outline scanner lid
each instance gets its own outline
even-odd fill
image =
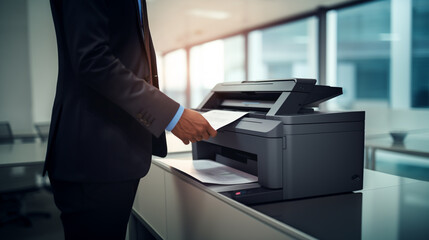
[[[294,114],[311,111],[313,107],[318,107],[319,104],[327,100],[342,94],[342,88],[319,85],[316,85],[316,79],[309,79],[295,78],[293,79],[267,80],[259,81],[228,82],[217,84],[197,108],[202,111],[217,109],[234,110],[248,111],[256,113],[260,113],[269,116]]]

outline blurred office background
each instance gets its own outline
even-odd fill
[[[429,181],[429,161],[428,157],[429,133],[429,0],[383,0],[365,1],[343,0],[309,0],[305,1],[283,0],[147,0],[148,4],[150,25],[159,62],[161,90],[186,107],[196,107],[216,83],[234,81],[298,78],[316,78],[318,83],[342,87],[345,93],[320,107],[324,110],[366,110],[366,133],[367,151],[373,151],[374,169],[394,174]],[[35,124],[49,124],[56,84],[57,68],[56,40],[48,0],[0,0],[0,121],[9,123],[15,144],[25,144],[34,135],[34,142],[40,142]],[[400,131],[408,134],[399,149],[388,134],[393,131]],[[170,150],[175,151],[189,150],[189,146],[185,146],[170,136],[169,141]],[[398,151],[381,150],[376,152],[372,147],[388,142]],[[4,230],[0,226],[0,236]]]

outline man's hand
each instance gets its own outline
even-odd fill
[[[172,131],[173,134],[180,139],[181,139],[184,144],[189,144],[189,141],[193,143],[199,141],[203,139],[207,139],[210,137],[215,137],[217,134],[216,130],[214,130],[205,118],[199,113],[195,111],[189,109],[185,109],[180,119]]]

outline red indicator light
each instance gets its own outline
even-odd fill
[[[236,192],[235,194],[236,196],[241,195],[241,192]]]

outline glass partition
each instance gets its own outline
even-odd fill
[[[317,78],[317,25],[318,21],[316,17],[308,18],[281,25],[259,30],[252,31],[249,35],[249,80],[283,79],[290,78]]]
[[[351,108],[363,105],[383,108],[398,109],[425,108],[429,107],[429,74],[427,70],[429,66],[429,1],[421,0],[384,0],[380,1],[374,1],[338,10],[329,11],[327,17],[328,38],[327,49],[328,73],[327,80],[329,84],[343,87],[345,93],[334,101],[337,105],[344,108]]]

